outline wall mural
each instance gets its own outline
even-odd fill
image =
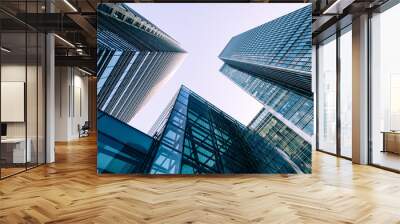
[[[311,62],[312,58],[311,33],[311,4],[260,4],[264,7],[249,5],[248,9],[241,4],[175,4],[141,4],[103,3],[98,5],[97,50],[97,77],[98,173],[133,174],[223,174],[247,173],[290,174],[311,173],[311,141],[314,130],[313,111],[313,94],[311,88]]]

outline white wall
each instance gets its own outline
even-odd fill
[[[77,76],[76,73],[77,69],[75,71],[73,87],[74,85],[74,93],[73,91],[74,96],[72,96],[74,100],[73,105],[74,103],[74,108],[72,108],[72,114],[71,125],[72,127],[71,134],[73,138],[77,138],[79,134],[78,131],[78,127],[77,129],[78,124],[82,126],[86,120],[87,122],[88,120],[88,78],[80,75],[83,73],[79,73]]]
[[[25,100],[25,82],[7,82],[1,81],[1,108],[5,108],[1,110],[1,122],[24,122]],[[35,107],[36,109],[36,104]]]
[[[22,82],[26,83],[26,72],[28,72],[28,81],[30,86],[36,86],[36,80],[31,80],[30,74],[36,74],[36,67],[32,66],[28,66],[17,64],[3,64],[1,67],[1,82]],[[36,111],[37,104],[36,93],[36,88],[27,88],[27,106],[30,106],[31,108],[27,110],[27,116],[28,122],[35,122],[28,124],[28,138],[30,133],[30,129],[36,130],[36,121],[37,117],[36,113],[32,113],[32,111]],[[7,133],[8,137],[25,137],[25,130],[26,122],[7,122]],[[7,108],[0,108],[3,110],[7,110]],[[24,108],[21,109],[24,110]]]
[[[7,125],[7,137],[12,138],[24,138],[26,135],[29,140],[31,151],[32,160],[30,161],[36,162],[36,158],[40,164],[44,162],[45,139],[44,138],[45,132],[44,128],[45,124],[44,109],[44,75],[42,72],[42,67],[36,67],[36,66],[14,63],[10,63],[8,64],[2,64],[1,68],[2,82],[18,82],[26,84],[26,102],[23,98],[22,106],[17,108],[7,107],[2,104],[2,114],[7,113],[18,113],[22,114],[22,120],[18,122],[5,122]],[[25,95],[25,87],[18,90],[20,94]],[[2,94],[13,94],[9,92],[3,92],[6,90],[2,88]],[[6,95],[2,95],[2,98],[10,98]],[[24,115],[26,112],[26,120]],[[11,111],[13,110],[20,110],[18,111]]]
[[[69,107],[68,103],[69,97],[68,93],[69,91],[68,89],[70,84],[69,69],[66,67],[56,67],[55,70],[55,114],[54,112],[55,118],[55,141],[64,141],[68,140],[69,127],[68,122],[69,113],[68,109]]]
[[[77,69],[72,67],[56,67],[55,96],[55,141],[67,141],[79,138],[78,125],[83,125],[88,119],[88,78],[84,76],[84,74]]]
[[[1,81],[12,81],[25,82],[25,73],[26,75],[25,68],[26,70],[25,64],[23,65],[13,64],[9,64],[7,65],[2,65],[1,68]],[[25,122],[7,122],[7,137],[25,137]],[[6,108],[1,108],[2,110],[6,110]]]

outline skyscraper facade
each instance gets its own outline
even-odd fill
[[[182,86],[153,128],[155,135],[144,137],[144,133],[133,134],[130,142],[118,144],[111,144],[116,146],[101,147],[104,142],[111,141],[112,137],[108,138],[103,135],[99,136],[99,151],[98,172],[114,172],[121,173],[121,166],[115,165],[132,161],[136,166],[128,166],[127,172],[135,172],[155,174],[195,174],[218,173],[303,173],[302,169],[281,149],[269,143],[266,139],[228,115],[187,88]],[[131,144],[137,140],[135,134],[144,139],[145,146]],[[127,152],[137,152],[135,158],[128,158]],[[101,125],[98,132],[102,134]],[[124,131],[129,134],[134,131]],[[120,128],[125,128],[122,123]],[[135,161],[141,161],[138,165]]]
[[[311,5],[307,6],[259,26],[233,37],[221,53],[219,57],[225,64],[267,81],[272,81],[293,90],[311,97],[311,67],[312,47],[311,42],[312,38],[311,27]]]
[[[98,121],[97,130],[97,144],[98,148],[97,155],[97,173],[142,173],[145,168],[146,163],[149,159],[150,152],[156,142],[152,137],[117,119],[104,112],[97,110],[97,117]]]
[[[124,122],[129,122],[157,87],[163,84],[174,72],[184,58],[185,52],[179,45],[179,43],[145,18],[124,4],[118,4],[104,3],[98,5],[97,52],[98,56],[97,65],[98,82],[97,83],[97,103],[98,109]]]
[[[313,133],[313,95],[311,87],[311,59],[312,55],[311,36],[311,4],[293,12],[233,37],[218,57],[225,63],[219,71],[263,104],[264,108],[253,120],[248,127],[257,132],[271,144],[281,149],[306,173],[311,172],[311,137]]]

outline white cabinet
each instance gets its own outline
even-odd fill
[[[20,163],[31,162],[32,153],[31,152],[32,142],[30,138],[29,137],[25,143],[25,138],[8,138],[6,139],[2,139],[1,142],[2,145],[7,145],[7,147],[12,147],[12,162],[15,163]],[[25,151],[25,146],[27,142],[27,146]]]

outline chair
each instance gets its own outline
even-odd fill
[[[81,127],[78,123],[78,126],[79,138],[84,137],[90,136],[89,135],[90,124],[89,121],[85,121],[85,122]]]

